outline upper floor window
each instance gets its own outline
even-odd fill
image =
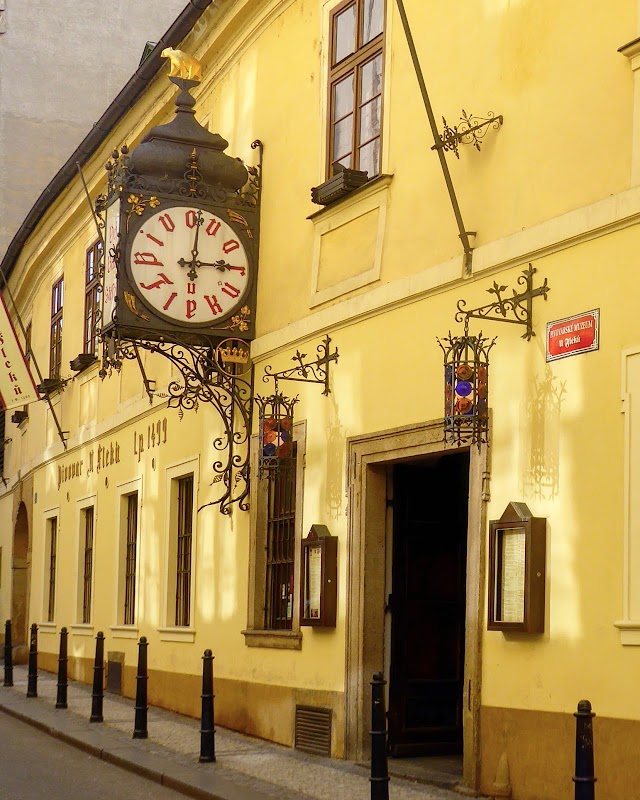
[[[86,252],[85,275],[85,295],[83,353],[95,354],[97,345],[96,326],[96,314],[99,308],[99,267],[102,248],[102,244],[98,241]]]
[[[62,277],[52,286],[51,319],[49,377],[54,378],[60,378],[61,365],[62,361],[62,328],[64,289],[64,278]]]
[[[328,177],[332,176],[341,167],[366,171],[370,179],[379,174],[381,158],[381,134],[382,112],[384,0],[349,0],[336,8],[330,19],[331,40],[330,45]]]

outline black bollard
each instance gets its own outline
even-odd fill
[[[5,624],[4,664],[4,687],[13,687],[13,681],[12,638],[11,621],[7,620]]]
[[[104,673],[104,635],[102,631],[99,631],[96,636],[96,643],[94,667],[94,673],[90,722],[103,722]]]
[[[57,688],[56,709],[68,709],[67,696],[68,679],[67,672],[67,644],[68,632],[66,627],[63,627],[60,632],[60,642],[58,664],[58,677]]]
[[[139,642],[138,666],[136,682],[135,718],[133,738],[144,739],[148,738],[147,721],[147,713],[148,709],[147,702],[147,651],[148,643],[146,637],[142,636]]]
[[[593,732],[592,720],[595,715],[588,700],[583,700],[578,703],[576,716],[576,741],[575,774],[573,780],[575,784],[575,800],[595,800],[595,780],[594,771]]]
[[[37,667],[37,661],[38,657],[37,648],[37,625],[33,623],[30,630],[30,643],[28,667],[28,681],[26,698],[30,698],[37,697],[37,682],[38,678]]]
[[[375,672],[371,684],[372,688],[371,737],[371,800],[389,800],[389,781],[387,756],[386,718],[385,707],[384,688],[386,684],[382,672]]]
[[[203,657],[202,704],[201,723],[201,748],[199,762],[215,762],[215,739],[214,716],[213,671],[213,657],[211,649],[205,649]]]

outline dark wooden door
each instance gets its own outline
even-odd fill
[[[469,457],[466,451],[411,465],[399,465],[394,468],[394,516],[392,590],[388,605],[391,616],[391,648],[389,702],[389,739],[391,753],[396,756],[450,754],[462,752],[462,703],[463,697],[468,481]]]

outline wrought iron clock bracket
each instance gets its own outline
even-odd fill
[[[164,341],[141,338],[135,341],[107,337],[103,338],[103,361],[100,375],[103,379],[114,370],[119,371],[125,360],[136,361],[142,373],[146,391],[150,400],[155,396],[168,399],[167,406],[177,408],[179,417],[183,418],[185,410],[196,410],[202,402],[208,404],[217,412],[222,424],[222,433],[212,441],[216,455],[213,465],[214,476],[211,485],[221,485],[217,499],[200,506],[198,511],[210,506],[217,506],[222,514],[230,515],[234,506],[244,511],[249,508],[249,444],[251,432],[251,416],[253,397],[253,369],[249,366],[248,351],[246,360],[232,351],[231,357],[222,361],[224,351],[205,338],[200,342],[194,342],[193,336],[187,335],[183,341]],[[162,356],[169,361],[178,374],[169,383],[167,393],[156,392],[154,381],[146,377],[138,349]],[[245,371],[236,373],[232,368],[236,362]]]
[[[459,123],[453,126],[449,125],[443,116],[443,133],[438,135],[438,139],[431,149],[438,150],[452,151],[459,160],[459,154],[458,149],[460,144],[472,144],[479,152],[481,148],[481,142],[490,127],[498,130],[503,123],[503,116],[488,112],[488,116],[484,118],[469,114],[463,108]]]
[[[533,299],[540,296],[546,301],[549,290],[546,277],[542,285],[534,288],[533,283],[533,277],[537,270],[530,263],[517,280],[518,285],[525,287],[523,292],[512,289],[512,296],[504,296],[508,289],[507,285],[500,285],[494,281],[493,285],[487,292],[495,296],[497,300],[474,309],[465,309],[466,301],[462,300],[458,301],[455,321],[465,323],[465,335],[468,335],[468,326],[470,318],[523,325],[526,329],[521,337],[529,342],[535,334],[533,330],[532,311]]]
[[[331,338],[326,334],[321,344],[317,346],[316,351],[318,355],[314,361],[305,361],[308,355],[297,350],[291,360],[295,362],[296,366],[277,372],[273,372],[268,364],[264,371],[263,381],[267,383],[270,379],[274,379],[275,393],[278,394],[278,381],[299,381],[324,385],[322,394],[326,396],[330,393],[330,362],[337,362],[339,355],[337,347],[330,353]]]

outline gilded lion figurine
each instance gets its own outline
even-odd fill
[[[201,66],[198,60],[183,51],[167,47],[161,53],[161,57],[170,59],[170,69],[169,76],[176,76],[184,79],[195,80],[201,80]]]

